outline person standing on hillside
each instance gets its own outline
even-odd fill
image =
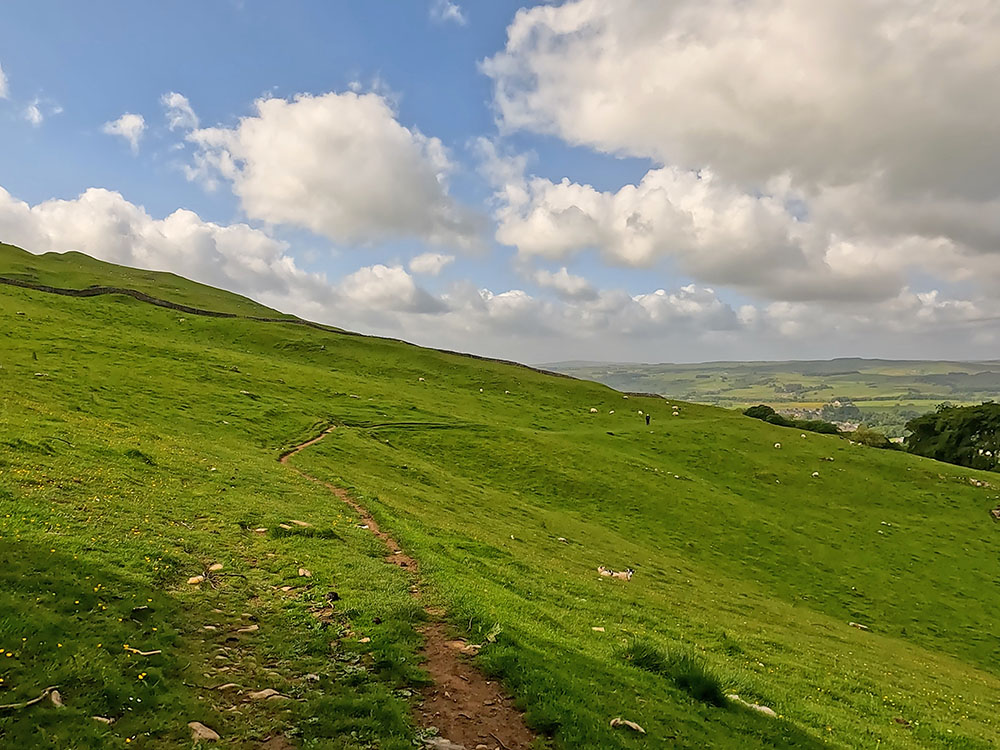
[[[650,425],[651,415],[647,413],[645,416],[645,422],[648,427]]]

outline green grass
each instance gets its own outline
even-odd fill
[[[720,707],[726,705],[726,698],[720,681],[697,655],[685,650],[666,652],[649,642],[633,638],[616,652],[618,657],[633,666],[670,679],[676,686],[696,699]]]
[[[383,551],[337,499],[275,461],[282,450],[336,423],[328,438],[291,459],[296,466],[351,490],[419,561],[430,599],[446,605],[456,632],[484,644],[477,663],[512,690],[531,724],[559,748],[991,748],[1000,740],[995,526],[986,515],[1000,491],[972,486],[967,477],[996,478],[900,453],[865,449],[833,437],[795,433],[715,407],[683,404],[677,418],[665,400],[623,397],[604,386],[385,341],[282,325],[186,316],[117,296],[78,300],[0,287],[0,647],[0,704],[24,700],[57,683],[67,704],[0,713],[0,744],[28,747],[183,747],[189,720],[200,720],[223,733],[223,746],[244,747],[279,732],[310,748],[412,747],[407,694],[423,680],[417,661],[419,609],[409,597],[406,573],[382,562]],[[298,700],[249,707],[211,687],[232,681],[253,689],[272,687]],[[704,698],[700,684],[774,708],[779,718]],[[659,667],[651,670],[622,655],[634,643],[648,644]],[[225,568],[200,587],[184,582],[218,560]],[[598,565],[636,570],[630,582],[600,577]],[[276,524],[293,518],[313,523],[311,531],[281,534]],[[646,738],[609,726],[617,715],[642,725]],[[60,274],[48,256],[32,260],[51,284]],[[326,608],[329,591],[339,594],[324,624],[309,611]],[[164,653],[148,659],[123,649],[125,645]],[[111,728],[91,720],[93,714],[121,717]],[[146,291],[168,298],[154,274]],[[235,634],[247,622],[261,626],[255,633]],[[306,589],[298,567],[314,572]],[[636,411],[653,414],[648,429]]]

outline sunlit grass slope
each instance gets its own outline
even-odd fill
[[[408,747],[407,689],[419,683],[414,627],[421,619],[404,573],[381,562],[382,552],[334,498],[274,461],[281,450],[335,423],[339,429],[292,460],[297,466],[351,489],[420,562],[432,594],[446,604],[458,632],[485,644],[478,662],[512,688],[533,724],[558,747],[803,748],[991,748],[1000,740],[998,533],[986,514],[1000,491],[971,485],[967,471],[898,453],[856,447],[843,440],[777,428],[718,408],[683,404],[676,418],[667,400],[623,396],[599,385],[385,341],[277,324],[182,315],[122,297],[77,299],[0,286],[0,648],[0,705],[25,700],[58,683],[66,704],[0,713],[0,739],[31,747],[174,746],[188,736],[186,721],[203,720],[237,748],[279,732],[308,747]],[[778,716],[696,700],[674,680],[623,657],[625,645],[693,656],[728,692],[773,708]],[[230,692],[208,689],[227,682],[276,689],[298,701],[246,705]],[[325,627],[307,612],[333,591],[334,621]],[[598,577],[598,565],[636,570],[629,582]],[[214,561],[225,564],[210,584],[185,584]],[[315,525],[304,532],[280,532],[277,523],[295,518]],[[92,262],[94,284],[125,272]],[[640,723],[645,737],[609,725],[618,716]],[[191,285],[185,304],[216,308]],[[48,266],[43,284],[73,286]],[[312,588],[302,593],[298,567],[310,568]],[[157,276],[149,276],[147,293],[167,297]],[[164,653],[143,658],[125,645]],[[121,717],[110,728],[90,716]],[[653,414],[648,429],[637,411]]]

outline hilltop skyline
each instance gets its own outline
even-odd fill
[[[105,260],[181,274],[310,319],[423,344],[521,360],[689,361],[833,358],[995,359],[1000,356],[1000,137],[993,85],[1000,73],[1000,11],[980,2],[846,3],[807,9],[763,0],[608,4],[584,0],[551,5],[451,2],[273,5],[237,0],[206,6],[194,2],[125,10],[106,2],[75,8],[44,1],[0,10],[0,239],[36,252],[79,250]]]

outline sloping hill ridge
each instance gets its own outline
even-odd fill
[[[57,685],[64,704],[0,709],[0,744],[24,747],[175,747],[190,740],[189,720],[215,728],[224,747],[412,748],[410,702],[424,679],[418,667],[422,610],[409,596],[412,579],[363,528],[356,513],[275,458],[333,425],[337,429],[290,460],[296,467],[346,490],[419,562],[424,596],[463,638],[483,646],[474,661],[488,674],[503,680],[546,745],[561,748],[992,748],[1000,738],[998,529],[986,512],[998,502],[992,476],[812,434],[804,436],[717,408],[635,396],[521,367],[306,326],[184,314],[119,294],[81,298],[0,285],[0,389],[0,706],[18,706]],[[191,307],[254,317],[279,317],[251,301],[181,279],[73,257],[23,256],[2,247],[0,275],[58,288],[124,287]],[[695,656],[727,691],[775,710],[774,718],[732,703],[719,707],[697,700],[679,682],[622,657],[628,642]],[[636,571],[630,582],[600,577],[601,566]],[[636,721],[647,734],[610,726],[615,716]],[[291,700],[255,700],[253,691],[274,689]]]

